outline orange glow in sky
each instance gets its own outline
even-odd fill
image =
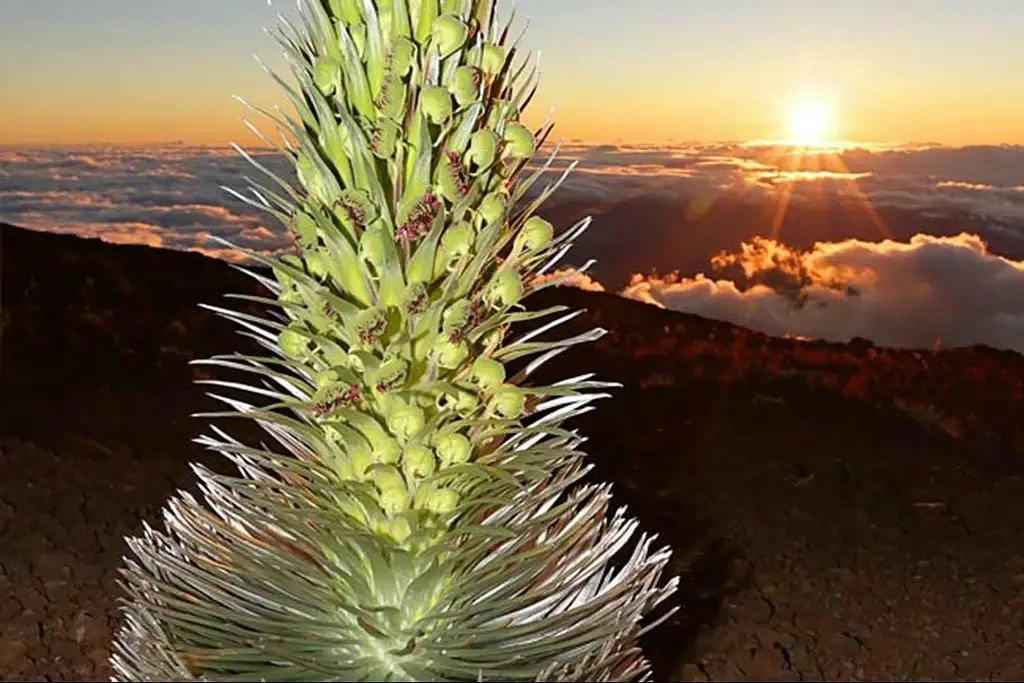
[[[555,105],[558,137],[596,141],[738,141],[769,139],[816,143],[829,139],[958,144],[1024,143],[1024,46],[1015,28],[1024,25],[1024,2],[939,2],[932,0],[825,2],[818,0],[758,0],[702,2],[635,0],[627,4],[602,0],[516,0],[519,27],[529,18],[524,47],[532,52],[543,48],[541,88],[525,120],[539,124]],[[270,66],[284,70],[277,46],[261,29],[275,25],[275,12],[293,13],[295,2],[243,0],[5,0],[0,3],[0,60],[5,66],[0,85],[0,144],[183,141],[189,143],[256,142],[238,120],[248,112],[232,98],[233,94],[269,107],[285,99],[250,57],[258,53]]]

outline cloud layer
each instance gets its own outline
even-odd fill
[[[637,277],[623,292],[625,296],[660,306],[736,323],[774,335],[788,334],[844,342],[858,336],[883,345],[917,347],[970,345],[977,343],[1024,352],[1024,263],[993,255],[978,236],[963,234],[952,237],[914,236],[908,243],[889,241],[874,243],[852,240],[840,243],[821,243],[805,253],[762,239],[743,245],[740,251],[714,259],[720,269],[739,268],[750,285],[741,289],[733,279],[715,279],[704,276]]]
[[[946,346],[981,342],[1005,348],[1022,349],[1021,262],[1024,257],[1024,147],[869,146],[806,152],[766,145],[703,144],[604,146],[568,143],[553,166],[550,178],[573,162],[580,164],[542,212],[561,226],[590,214],[595,222],[567,258],[567,267],[593,256],[599,260],[591,275],[577,277],[574,284],[617,291],[652,303],[737,322],[770,332],[838,339],[862,336],[884,344],[927,346],[940,339]],[[210,240],[214,235],[252,249],[275,253],[288,245],[279,225],[223,191],[221,185],[244,191],[247,176],[260,175],[233,151],[226,148],[169,146],[35,149],[0,148],[0,221],[35,228],[207,253],[225,259],[239,258]],[[288,178],[291,170],[274,155],[257,153],[257,160]]]

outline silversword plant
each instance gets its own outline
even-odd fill
[[[225,354],[201,362],[250,374],[253,383],[205,380],[230,391],[210,394],[231,409],[203,416],[255,420],[275,444],[246,445],[219,428],[197,440],[238,466],[232,477],[195,465],[202,499],[181,491],[164,508],[164,532],[149,528],[128,542],[135,557],[126,560],[124,620],[110,657],[116,680],[305,681],[644,680],[650,668],[638,645],[644,617],[676,587],[660,579],[670,551],[652,548],[653,537],[633,538],[639,524],[620,511],[609,513],[610,487],[587,483],[583,438],[562,423],[584,412],[612,386],[584,374],[542,387],[529,380],[537,367],[578,343],[596,340],[602,330],[553,341],[548,332],[578,314],[558,307],[533,312],[519,305],[524,295],[559,281],[543,277],[589,224],[586,220],[558,232],[535,212],[565,175],[531,197],[528,189],[549,174],[554,152],[541,167],[526,169],[552,128],[529,129],[519,118],[536,89],[537,77],[497,16],[497,0],[301,0],[297,24],[282,17],[277,34],[297,81],[294,87],[273,73],[295,108],[295,116],[252,108],[276,123],[282,143],[262,139],[294,162],[298,183],[282,180],[241,150],[270,179],[235,195],[279,218],[288,228],[297,249],[281,258],[245,252],[271,270],[247,269],[271,294],[235,297],[266,307],[266,317],[210,306],[258,341],[268,355]]]

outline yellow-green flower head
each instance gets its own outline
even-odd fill
[[[394,464],[398,462],[401,456],[402,449],[396,440],[391,438],[376,441],[372,446],[372,455],[374,462],[382,464]]]
[[[525,407],[525,396],[520,388],[513,385],[503,385],[495,390],[489,403],[489,408],[492,413],[506,419],[515,419],[521,416]]]
[[[449,254],[457,257],[461,257],[469,253],[475,241],[475,232],[471,224],[465,221],[461,221],[448,227],[444,232],[442,236],[442,245]]]
[[[484,72],[490,75],[494,75],[498,73],[504,65],[506,57],[505,51],[502,46],[494,44],[485,44],[483,50],[482,61],[481,65]]]
[[[506,154],[513,158],[531,158],[535,151],[535,139],[533,133],[525,126],[517,122],[511,122],[506,125],[504,132],[505,148]]]
[[[458,202],[468,191],[468,187],[463,177],[458,156],[455,152],[447,152],[439,162],[435,174],[437,195],[453,203]]]
[[[433,355],[438,365],[443,368],[453,370],[461,366],[468,356],[469,352],[468,346],[464,341],[452,342],[446,334],[440,334],[437,338],[433,347]]]
[[[466,436],[456,432],[447,432],[439,435],[436,440],[435,448],[438,459],[443,469],[452,465],[465,463],[470,460],[472,449],[471,443]]]
[[[502,192],[492,192],[484,196],[478,208],[480,215],[484,220],[485,224],[491,224],[500,220],[503,216],[507,208],[507,198]]]
[[[355,322],[355,327],[361,343],[369,345],[379,340],[386,330],[387,326],[387,320],[383,311],[379,308],[373,307],[364,310],[357,314]]]
[[[402,296],[402,305],[405,311],[410,314],[417,314],[425,311],[429,302],[429,296],[426,287],[422,282],[414,281],[409,284],[405,289]]]
[[[405,102],[406,88],[399,78],[393,75],[389,75],[382,85],[382,89],[375,103],[375,105],[382,116],[392,120],[398,120],[405,111]]]
[[[469,149],[466,155],[467,160],[475,164],[480,170],[490,166],[494,161],[497,155],[497,150],[499,142],[498,136],[492,130],[482,129],[474,133],[471,137]]]
[[[363,229],[378,216],[377,208],[366,190],[351,188],[345,188],[338,196],[334,203],[339,208],[338,215],[347,227]]]
[[[471,378],[481,391],[489,393],[504,382],[506,378],[506,373],[504,365],[501,362],[486,356],[481,356],[473,363]]]
[[[443,14],[434,21],[432,31],[433,41],[438,48],[441,59],[446,57],[463,45],[468,35],[468,27],[460,18],[451,14]]]
[[[328,369],[315,374],[314,383],[317,388],[323,388],[335,383],[338,382],[339,378],[338,373],[332,369]]]
[[[377,393],[383,394],[401,387],[405,383],[408,373],[408,363],[401,359],[391,359],[381,364],[379,368],[372,374],[371,383]]]
[[[445,123],[452,115],[453,108],[451,95],[446,88],[438,86],[427,86],[420,91],[419,99],[420,107],[424,114],[432,123],[440,125]]]
[[[471,321],[472,311],[472,303],[467,299],[459,299],[448,306],[442,314],[442,331],[447,332],[464,328]]]
[[[513,122],[517,120],[519,113],[514,104],[508,100],[501,99],[494,102],[487,117],[487,127],[492,128],[498,128],[500,122]]]
[[[361,374],[364,372],[365,368],[363,361],[357,353],[350,353],[345,356],[344,361],[345,366],[346,366],[355,372]]]
[[[410,495],[404,478],[399,470],[393,465],[376,465],[371,468],[371,477],[379,492],[379,500],[382,510],[389,516],[397,514],[409,508]]]
[[[459,106],[465,106],[477,100],[479,95],[481,74],[477,68],[470,66],[461,66],[455,72],[450,86],[450,90]]]
[[[417,492],[415,503],[417,508],[431,512],[437,515],[445,515],[454,511],[458,504],[459,500],[459,494],[451,488],[424,487]]]
[[[313,71],[313,77],[314,83],[320,92],[326,95],[331,95],[335,90],[340,81],[342,72],[340,63],[331,56],[321,56],[315,61]]]
[[[548,221],[539,216],[533,215],[524,224],[517,238],[518,242],[529,251],[535,251],[549,245],[553,238],[554,229],[552,224]]]
[[[437,466],[436,458],[432,450],[420,444],[411,444],[406,447],[401,459],[402,470],[409,481],[422,481],[435,473]]]
[[[399,77],[403,78],[408,75],[416,55],[417,48],[415,43],[407,37],[399,36],[394,38],[391,54],[391,66],[394,74]]]
[[[460,386],[456,385],[453,389],[440,395],[436,401],[438,408],[444,410],[450,408],[454,410],[458,415],[465,417],[470,415],[475,412],[480,403],[480,399],[474,392]]]
[[[423,410],[417,406],[395,401],[390,407],[387,417],[387,424],[389,429],[401,443],[405,443],[415,437],[423,428],[425,424],[425,418]]]
[[[401,128],[399,124],[389,118],[383,117],[379,117],[375,122],[370,138],[370,148],[375,156],[382,159],[393,157],[397,148],[397,143],[401,135]]]
[[[489,286],[484,295],[486,302],[494,309],[506,308],[517,303],[522,296],[523,288],[520,276],[512,270],[506,269],[499,272]]]
[[[280,333],[278,337],[278,345],[284,354],[290,358],[297,359],[301,359],[305,357],[309,350],[309,342],[308,338],[293,327],[286,327]]]

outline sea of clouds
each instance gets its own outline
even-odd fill
[[[767,332],[843,341],[859,335],[885,345],[922,347],[982,344],[1024,351],[1024,147],[863,146],[800,155],[790,148],[739,144],[591,145],[570,142],[552,168],[553,175],[575,161],[578,165],[550,204],[549,215],[559,226],[587,214],[596,218],[578,257],[570,253],[574,266],[591,254],[612,264],[603,276],[577,275],[573,284],[590,289],[608,289],[656,305],[746,325]],[[169,145],[144,147],[0,148],[0,221],[31,228],[204,253],[232,261],[240,256],[209,239],[215,235],[251,249],[279,253],[288,243],[279,224],[229,195],[221,186],[244,190],[247,176],[265,180],[231,148]],[[253,153],[264,164],[290,179],[289,166],[274,153]],[[879,229],[873,237],[841,226],[858,215]],[[801,216],[799,227],[786,228],[786,214]],[[763,215],[765,229],[745,229]]]

